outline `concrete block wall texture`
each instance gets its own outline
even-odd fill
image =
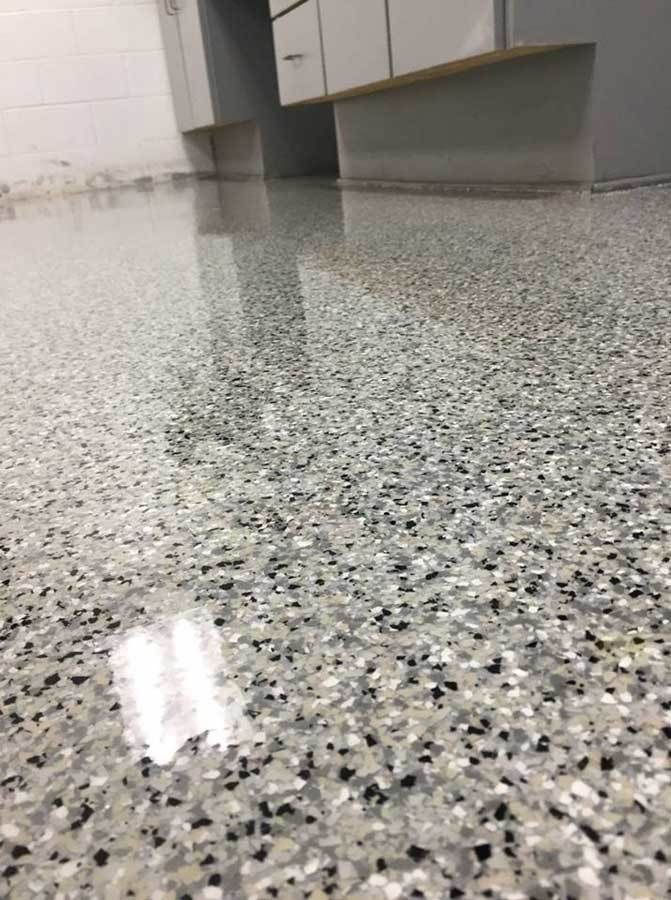
[[[155,0],[0,0],[0,199],[131,183],[140,177],[166,178],[173,174],[212,171],[213,163],[207,135],[183,139],[176,126]]]

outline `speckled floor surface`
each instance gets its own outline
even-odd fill
[[[586,198],[487,199],[345,193],[320,182],[228,185],[206,182],[144,193],[120,192],[4,211],[0,223],[0,627],[0,895],[15,898],[447,898],[663,898],[669,890],[671,870],[671,630],[671,189]]]

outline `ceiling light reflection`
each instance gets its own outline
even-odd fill
[[[124,636],[112,651],[111,660],[115,687],[119,695],[127,738],[135,753],[140,756],[146,755],[159,765],[168,764],[189,738],[205,733],[208,745],[223,748],[251,739],[251,724],[244,714],[244,701],[241,691],[225,676],[221,632],[207,618],[184,615],[165,620],[151,627],[135,629]]]

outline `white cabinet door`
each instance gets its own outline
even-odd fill
[[[389,9],[393,73],[396,76],[493,51],[497,48],[496,0],[389,0]]]
[[[320,4],[327,87],[329,95],[335,93],[389,78],[391,74],[390,69],[388,34],[385,0],[319,0]],[[416,0],[405,0],[406,5],[413,6]]]
[[[274,21],[275,52],[281,104],[285,105],[323,96],[326,92],[321,46],[319,14],[316,0],[310,0]]]

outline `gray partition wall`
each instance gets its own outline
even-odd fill
[[[616,182],[621,180],[671,177],[671,4],[670,0],[535,0],[508,0],[509,40],[516,45],[542,43],[552,40],[595,42],[595,65],[592,106],[595,182],[600,183]]]
[[[373,181],[440,182],[461,185],[514,184],[586,184],[595,178],[591,121],[591,96],[595,49],[581,46],[476,69],[466,72],[335,103],[341,178]]]

